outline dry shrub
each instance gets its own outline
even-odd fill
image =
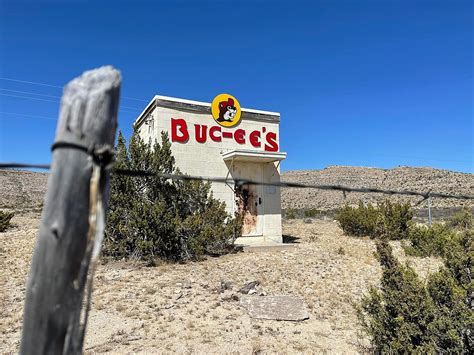
[[[405,252],[409,255],[421,257],[438,256],[443,256],[451,246],[456,236],[456,232],[446,225],[436,223],[431,226],[411,226],[408,235],[409,244],[403,244]]]
[[[377,243],[377,255],[383,269],[383,273],[380,290],[372,287],[357,310],[359,320],[370,337],[377,353],[474,353],[474,314],[472,310],[474,287],[472,278],[474,255],[473,238],[474,234],[472,230],[455,234],[449,248],[443,252],[444,267],[439,271],[430,275],[426,283],[422,282],[413,269],[400,264],[393,255],[391,248],[385,238]]]
[[[452,216],[448,221],[447,224],[451,227],[457,229],[465,230],[473,228],[473,216],[472,212],[468,206],[463,206],[463,208]]]
[[[287,208],[289,209],[284,210],[284,218],[289,219],[296,219],[297,217],[297,213],[296,209],[291,208]]]
[[[14,215],[14,213],[12,212],[6,212],[0,211],[0,232],[4,232],[5,231],[12,226],[10,222]]]
[[[209,184],[201,181],[172,181],[155,176],[149,176],[141,178],[117,175],[113,175],[111,181],[110,204],[103,250],[104,254],[118,259],[129,258],[144,260],[150,265],[154,265],[157,258],[177,261],[200,258],[203,254],[221,254],[231,251],[235,239],[241,234],[241,218],[232,218],[226,211],[224,203],[213,198]],[[145,143],[135,132],[127,149],[124,137],[119,133],[116,162],[117,168],[147,171],[170,174],[180,172],[175,167],[175,162],[171,152],[171,145],[166,134],[162,134],[161,144]]]
[[[308,218],[313,218],[317,216],[322,214],[322,211],[314,208],[312,208],[304,210],[304,216]]]
[[[412,210],[409,204],[392,203],[388,199],[375,207],[370,203],[365,205],[360,201],[358,207],[352,207],[347,205],[337,211],[336,218],[345,234],[353,236],[369,236],[372,238],[387,238],[391,240],[396,240],[406,238],[408,234],[409,227],[412,222],[413,214]]]

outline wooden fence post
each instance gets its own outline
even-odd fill
[[[93,153],[113,147],[116,129],[121,79],[120,73],[111,66],[85,72],[65,87],[61,103],[60,117],[57,128],[51,173],[48,180],[48,188],[28,281],[25,304],[20,354],[40,354],[81,353],[86,322],[81,322],[85,286],[87,284],[96,224],[91,218],[90,208],[96,201],[91,189],[92,183],[96,177],[99,200],[96,205],[98,210],[105,211],[108,197],[109,176],[107,172],[98,165]]]

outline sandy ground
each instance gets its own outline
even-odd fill
[[[296,246],[291,250],[260,253],[241,253],[184,264],[165,264],[155,267],[145,267],[139,263],[125,262],[112,262],[98,267],[85,347],[87,353],[105,352],[194,353],[358,353],[370,352],[369,343],[357,324],[353,303],[359,300],[369,287],[378,283],[381,271],[373,253],[375,249],[373,241],[365,238],[359,239],[344,236],[335,222],[316,220],[306,223],[302,219],[284,222],[284,234],[292,236]],[[0,353],[13,353],[18,351],[20,337],[26,277],[39,223],[39,214],[27,213],[13,218],[14,228],[5,233],[0,233],[0,313]],[[310,311],[310,319],[300,322],[292,322],[251,319],[233,296],[241,295],[237,292],[246,282],[258,280],[267,295],[297,295],[304,299]],[[412,264],[423,277],[440,266],[439,261],[432,259],[414,259],[405,257],[398,242],[393,244],[397,257]],[[232,283],[232,290],[220,292],[221,281]]]

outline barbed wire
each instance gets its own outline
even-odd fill
[[[392,195],[418,196],[424,198],[418,204],[429,198],[447,198],[463,200],[474,200],[474,195],[458,195],[435,192],[431,191],[425,192],[406,190],[396,190],[376,188],[358,187],[352,187],[340,185],[305,184],[301,183],[280,181],[276,182],[268,182],[256,181],[247,179],[235,178],[210,177],[180,174],[174,174],[160,173],[144,170],[137,170],[110,168],[110,172],[119,175],[134,177],[154,177],[173,180],[190,181],[201,181],[219,183],[233,183],[238,186],[247,185],[254,185],[269,186],[283,188],[296,188],[313,189],[335,191],[339,191],[345,193],[355,192],[364,193],[376,193]],[[10,169],[25,168],[46,170],[50,169],[50,165],[46,164],[1,163],[0,164],[0,169]]]
[[[55,85],[33,81],[20,80],[15,78],[12,78],[0,77],[0,80],[15,82],[21,83],[23,84],[36,85],[54,88],[59,89],[63,89],[63,86]],[[132,100],[144,102],[149,102],[149,100],[140,99],[132,97],[126,96],[122,96],[122,98]]]

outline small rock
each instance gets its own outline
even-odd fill
[[[231,282],[229,281],[227,281],[221,280],[220,285],[220,291],[223,292],[226,290],[232,290],[232,286],[233,287]]]
[[[236,293],[227,291],[226,291],[220,295],[220,299],[223,301],[239,301],[240,298],[239,297]]]
[[[259,281],[253,281],[244,285],[239,291],[241,293],[245,294],[249,294],[250,291],[254,289],[260,284]]]
[[[248,295],[252,295],[258,292],[257,291],[256,289],[255,289],[251,289],[250,291],[249,289]]]

